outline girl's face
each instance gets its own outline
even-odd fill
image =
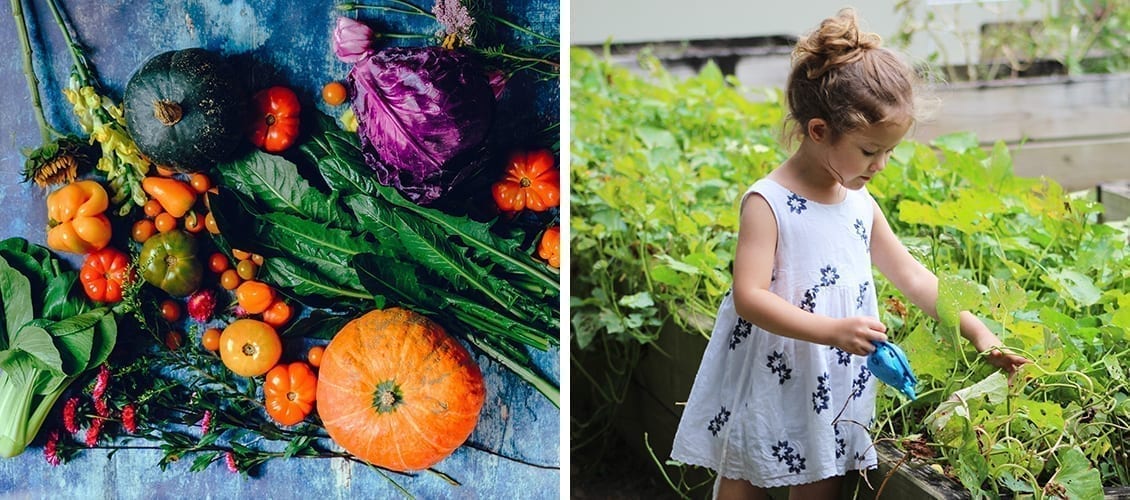
[[[832,144],[826,135],[823,141],[818,141],[825,150],[827,166],[840,183],[848,189],[857,190],[861,188],[876,175],[884,169],[894,148],[903,138],[909,129],[910,125],[909,121],[876,124],[845,134]]]

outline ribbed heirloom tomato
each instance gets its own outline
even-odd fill
[[[253,96],[253,120],[250,126],[249,135],[252,143],[268,152],[276,153],[286,150],[292,145],[299,133],[299,126],[300,104],[296,94],[288,88],[280,86],[275,86],[260,91]]]
[[[246,377],[253,377],[265,374],[277,363],[281,356],[282,348],[281,340],[273,327],[261,321],[244,318],[235,321],[222,331],[220,341],[220,353],[222,362],[234,373]]]
[[[492,185],[492,195],[500,210],[511,212],[527,209],[538,213],[560,205],[559,171],[556,167],[553,155],[545,149],[527,152],[518,152],[511,155],[502,179]]]
[[[123,286],[131,280],[128,268],[129,260],[127,255],[111,246],[89,253],[81,268],[80,277],[84,292],[93,301],[105,303],[116,303],[122,300]]]
[[[278,423],[289,426],[297,424],[306,418],[313,410],[316,396],[317,384],[317,378],[309,365],[301,361],[297,361],[289,364],[280,364],[271,369],[268,373],[264,385],[265,405],[268,415]]]

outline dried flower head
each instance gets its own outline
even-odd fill
[[[37,149],[25,151],[26,160],[24,165],[23,174],[24,181],[32,181],[43,189],[52,185],[69,183],[75,180],[80,170],[86,170],[90,165],[90,154],[94,151],[86,142],[74,136],[66,136],[43,145]]]
[[[96,418],[91,421],[90,427],[87,429],[84,441],[87,447],[94,447],[100,438],[103,424],[104,421],[100,418]]]
[[[101,364],[98,375],[97,374],[95,385],[92,391],[91,395],[94,400],[98,400],[102,398],[108,386],[110,378],[110,373],[106,364]]]
[[[207,434],[210,430],[212,417],[212,412],[209,410],[205,410],[202,418],[200,422],[201,430],[203,435]]]
[[[103,417],[108,417],[110,413],[109,408],[105,399],[106,398],[94,399],[94,404],[95,410],[98,416]]]
[[[239,473],[239,469],[236,462],[234,454],[230,451],[226,452],[224,457],[226,466],[229,471],[233,473]]]
[[[136,417],[136,411],[133,404],[127,404],[122,408],[121,417],[122,426],[127,433],[132,434],[136,433],[138,428]]]

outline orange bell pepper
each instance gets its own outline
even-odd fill
[[[142,181],[142,188],[151,197],[159,202],[166,212],[176,218],[182,218],[193,207],[197,198],[197,192],[189,184],[174,178],[169,178],[154,176],[147,176]]]
[[[97,182],[90,179],[71,183],[49,194],[46,201],[49,226],[47,237],[47,245],[56,251],[84,254],[106,247],[111,239],[112,231],[110,220],[103,214],[109,205],[108,192]]]

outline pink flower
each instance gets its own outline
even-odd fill
[[[442,37],[452,36],[463,45],[473,45],[472,28],[475,22],[465,5],[459,0],[436,0],[432,12],[435,16],[437,21],[443,26],[443,30],[438,34]]]
[[[121,418],[123,427],[128,433],[132,434],[136,433],[137,429],[136,412],[135,407],[131,404],[127,404],[122,410]]]
[[[96,399],[94,402],[94,406],[97,414],[101,417],[108,417],[110,412],[107,404],[105,399],[104,398],[100,399]]]
[[[44,447],[44,453],[46,461],[52,466],[56,466],[60,465],[62,461],[58,454],[58,445],[60,438],[58,430],[52,430]]]
[[[201,289],[191,295],[187,301],[187,308],[189,316],[199,323],[206,323],[211,319],[216,303],[215,293],[210,289]]]
[[[246,309],[239,305],[237,305],[232,308],[232,314],[237,318],[243,318],[249,316],[249,314]]]
[[[110,373],[108,367],[104,364],[102,364],[96,379],[96,382],[91,395],[94,400],[98,400],[102,398],[108,386],[110,378]]]
[[[231,451],[225,452],[225,463],[228,470],[233,473],[238,473],[239,471],[234,455]]]
[[[367,57],[373,50],[373,43],[374,33],[367,25],[347,17],[338,17],[333,34],[333,48],[335,55],[344,63],[355,63]]]
[[[206,409],[200,422],[203,435],[209,433],[212,416],[212,412]]]
[[[64,429],[69,433],[74,434],[78,432],[79,428],[76,422],[76,413],[79,402],[79,398],[76,396],[68,399],[63,410],[63,421]]]
[[[87,430],[85,437],[85,443],[87,447],[94,447],[98,442],[103,424],[103,420],[100,418],[96,418],[91,421],[90,427]]]

